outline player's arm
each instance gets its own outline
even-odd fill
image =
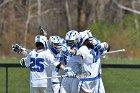
[[[76,77],[76,74],[72,71],[71,67],[66,67],[62,64],[61,63],[57,65],[56,68],[63,70],[65,75],[67,75],[67,77],[74,78]]]
[[[62,46],[61,49],[62,53],[64,53],[66,55],[73,54],[71,55],[76,55],[77,49],[68,47],[66,46]]]
[[[101,54],[105,52],[109,52],[111,47],[110,46],[107,42],[104,42],[100,43],[96,45],[95,46],[94,50],[97,51],[101,52],[99,53]]]
[[[27,56],[20,59],[20,65],[25,67],[29,67],[31,63],[30,60],[31,62],[31,51]]]
[[[56,61],[55,60],[54,56],[51,54],[50,53],[48,57],[48,55],[47,53],[48,59],[51,63],[50,65],[53,65],[57,68],[63,70],[65,74],[69,77],[76,77],[76,76],[72,70],[66,67],[61,63]]]

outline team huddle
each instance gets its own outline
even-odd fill
[[[22,58],[20,62],[22,66],[25,66],[30,68],[30,93],[105,93],[104,85],[103,84],[101,74],[102,73],[101,69],[101,65],[100,58],[106,55],[104,54],[110,50],[110,46],[105,42],[100,42],[100,40],[96,39],[89,30],[87,30],[80,32],[73,30],[66,32],[65,40],[59,36],[50,36],[48,40],[46,36],[41,35],[37,35],[35,38],[35,43],[36,49],[30,50],[26,49],[22,47],[17,44],[13,46],[12,47],[13,51],[23,54],[27,57],[23,58]]]

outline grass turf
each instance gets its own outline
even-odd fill
[[[107,93],[139,93],[140,89],[139,87],[140,85],[140,76],[139,69],[132,69],[110,68],[103,68],[103,73],[102,75],[105,88],[106,92]],[[11,93],[29,93],[29,69],[27,68],[8,68],[8,92]],[[105,59],[101,61],[103,61],[103,64],[140,64],[140,60],[136,60],[120,59],[115,59],[111,60],[109,59]],[[0,93],[5,93],[6,87],[6,69],[3,67],[1,67],[0,70],[1,75],[0,76]],[[5,58],[7,59],[0,59],[0,63],[19,63],[19,59],[14,59],[16,58],[11,59]]]

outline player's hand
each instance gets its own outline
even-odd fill
[[[20,64],[21,66],[25,66],[25,58],[21,58],[20,60]]]
[[[110,44],[107,49],[107,52],[109,52],[111,48]]]
[[[69,51],[69,48],[65,47],[67,46],[62,46],[61,49],[61,51],[65,52]]]
[[[99,45],[102,45],[100,46],[106,50],[109,48],[109,44],[107,42],[103,42]]]
[[[75,78],[76,76],[76,74],[72,71],[70,67],[66,67],[64,70],[64,72],[67,76],[71,78]]]
[[[106,58],[106,56],[107,50],[103,51],[103,53],[101,55],[102,58]]]
[[[62,46],[60,50],[61,51],[66,55],[69,55],[70,51],[70,48],[66,47],[67,46]]]

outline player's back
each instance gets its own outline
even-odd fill
[[[27,57],[25,61],[25,65],[28,67],[30,67],[30,80],[31,86],[36,87],[40,86],[41,87],[46,87],[47,83],[47,79],[39,80],[35,80],[38,78],[48,77],[47,76],[47,65],[48,67],[50,63],[48,57],[50,56],[47,56],[51,53],[47,50],[45,51],[38,52],[35,50],[34,50],[31,52],[30,53]]]

